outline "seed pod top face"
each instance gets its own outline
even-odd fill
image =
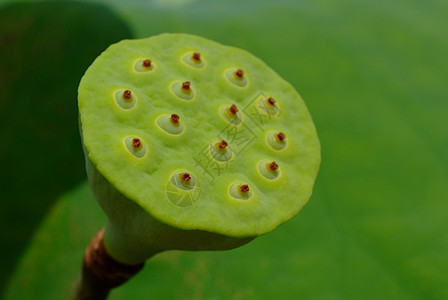
[[[137,40],[125,40],[111,46],[96,59],[82,78],[78,92],[78,99],[84,146],[93,165],[114,187],[154,217],[167,224],[182,229],[198,229],[234,237],[257,236],[271,231],[297,214],[310,198],[320,162],[320,145],[312,119],[303,101],[294,88],[260,60],[244,50],[222,45],[206,39],[186,34],[164,34]],[[160,126],[160,119],[174,114],[180,115],[182,130],[174,132]],[[233,122],[222,115],[223,107],[237,106],[240,122]],[[208,62],[198,69],[185,63],[185,57],[189,58],[192,53],[200,53],[200,59]],[[116,99],[126,91],[130,92],[132,99],[126,107]],[[151,58],[151,68],[143,72],[135,67],[147,58]],[[228,76],[244,69],[243,79]],[[223,149],[210,146],[226,140],[227,145]],[[275,162],[275,171],[265,167],[267,162]],[[283,132],[286,138],[280,141],[275,134]],[[275,109],[269,106],[269,98],[275,99]],[[189,89],[182,88],[183,82],[189,82]],[[138,139],[139,144],[129,143]],[[244,79],[244,85],[237,82]]]

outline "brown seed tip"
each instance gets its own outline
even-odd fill
[[[171,122],[175,124],[179,123],[179,119],[180,119],[179,115],[175,114],[172,114],[170,118]]]
[[[142,64],[144,68],[145,67],[147,68],[151,67],[152,61],[149,59],[145,59]]]
[[[125,90],[123,93],[122,97],[127,100],[131,99],[132,98],[132,94],[130,90]]]
[[[228,143],[224,140],[222,140],[218,145],[218,149],[220,150],[224,150],[228,145]]]
[[[272,171],[276,171],[279,167],[279,165],[274,161],[269,164],[268,165],[269,169]]]
[[[274,98],[270,97],[267,99],[267,103],[272,106],[275,106],[276,100]]]
[[[190,81],[186,81],[182,83],[182,89],[187,90],[191,89],[190,88],[190,84],[191,85]]]
[[[276,134],[276,136],[279,141],[283,141],[286,137],[286,135],[282,132],[278,132],[280,133]]]
[[[200,62],[201,58],[200,57],[200,53],[196,52],[194,52],[192,56],[192,59],[196,61],[196,62]]]
[[[246,193],[250,191],[248,190],[250,190],[248,185],[246,184],[242,185],[241,184],[240,189],[241,193]]]
[[[191,179],[191,175],[188,173],[185,173],[181,174],[181,180],[184,182],[189,182]]]
[[[235,74],[235,76],[239,77],[237,78],[242,78],[244,75],[244,71],[242,69],[238,69],[234,74]]]
[[[132,143],[133,147],[136,149],[141,147],[141,143],[140,139],[136,138],[133,138]]]
[[[234,104],[233,103],[229,109],[230,113],[234,115],[238,112],[238,109],[236,105]]]

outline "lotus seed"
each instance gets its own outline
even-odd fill
[[[276,139],[281,142],[285,140],[286,136],[283,132],[279,132],[279,133],[275,135]]]
[[[272,171],[276,171],[279,167],[277,163],[275,161],[271,162],[269,165],[268,163],[268,168]]]
[[[125,139],[125,144],[128,151],[133,155],[138,158],[140,158],[144,157],[147,151],[147,147],[146,147],[144,142],[139,138],[135,137],[130,137]]]
[[[231,122],[236,125],[240,124],[242,120],[242,116],[239,110],[235,104],[233,104],[229,107],[225,107],[225,106],[221,108],[221,113],[222,115],[226,120]]]
[[[191,85],[190,81],[186,81],[182,83],[182,89],[186,90],[190,90],[190,85]]]
[[[272,97],[270,97],[264,100],[260,98],[259,107],[263,113],[267,113],[270,116],[276,115],[279,111],[279,109],[277,105],[276,106],[277,101]]]
[[[250,190],[249,186],[246,184],[242,185],[241,184],[240,189],[241,193],[248,193]]]
[[[233,198],[240,200],[249,200],[252,196],[252,192],[247,183],[235,183],[230,186],[229,193]]]
[[[171,180],[167,182],[166,189],[168,200],[177,207],[188,207],[194,204],[198,200],[200,193],[200,188],[198,183],[194,177],[191,173],[183,171],[184,172],[177,172],[171,176]]]
[[[192,59],[196,61],[196,62],[200,62],[201,61],[200,54],[201,53],[195,52],[194,52],[192,56]]]
[[[220,162],[224,162],[229,161],[232,157],[232,151],[229,149],[228,144],[225,140],[220,140],[222,141],[217,141],[211,144],[210,147],[210,152],[213,158],[218,161]]]
[[[136,138],[133,138],[132,143],[132,144],[134,148],[134,149],[138,149],[141,148],[141,143],[140,139]]]
[[[132,95],[130,90],[125,90],[123,93],[123,99],[128,100],[132,99]]]
[[[194,52],[192,53],[188,53],[183,56],[183,62],[189,66],[197,69],[201,69],[205,66],[205,62],[202,56],[199,52]]]
[[[233,103],[229,109],[229,111],[232,115],[236,115],[236,114],[238,111],[238,109],[236,105],[234,104]]]
[[[240,87],[245,87],[247,84],[247,79],[245,75],[245,73],[242,69],[238,68],[237,70],[233,69],[227,70],[225,74],[228,80],[233,84]]]
[[[229,145],[228,144],[225,140],[220,141],[222,142],[216,144],[218,149],[218,150],[222,150],[227,149],[225,148]]]
[[[182,81],[178,81],[173,83],[171,89],[174,94],[178,97],[185,100],[189,100],[193,98],[194,94],[191,83],[190,81],[186,81],[180,82]]]
[[[234,72],[235,76],[241,79],[242,79],[244,75],[244,71],[242,69],[238,69],[235,73]]]
[[[184,171],[182,172],[177,172],[171,176],[171,183],[176,187],[181,190],[190,190],[194,188],[195,188],[196,184],[195,178],[190,172],[186,172]]]
[[[276,150],[281,150],[285,148],[287,144],[286,137],[285,133],[281,132],[270,132],[266,137],[267,141],[270,146]]]
[[[183,124],[180,120],[180,116],[176,114],[172,114],[170,115],[164,115],[160,116],[157,120],[157,124],[161,129],[167,133],[174,135],[178,135],[182,133],[184,128]]]
[[[175,114],[172,114],[170,118],[170,120],[173,124],[177,124],[179,123],[179,119],[180,119],[179,115]]]
[[[271,162],[264,160],[260,162],[259,162],[258,166],[260,174],[266,178],[267,179],[271,180],[276,179],[279,175],[280,174],[279,165],[274,161]]]
[[[148,71],[152,71],[155,67],[155,66],[152,60],[148,58],[144,58],[146,59],[141,59],[137,61],[136,62],[134,66],[134,70],[140,73],[144,74],[148,72]]]
[[[123,91],[116,91],[115,94],[115,100],[118,105],[122,108],[127,110],[132,108],[135,106],[136,98],[130,90],[125,90]]]
[[[190,181],[191,179],[191,177],[189,173],[182,173],[180,177],[181,181],[185,183]]]

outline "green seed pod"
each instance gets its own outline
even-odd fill
[[[104,239],[105,247],[116,260],[129,264],[140,263],[156,253],[171,249],[196,250],[220,250],[238,247],[261,235],[271,231],[297,214],[310,198],[320,162],[320,145],[312,119],[303,101],[295,89],[261,61],[246,51],[222,45],[206,39],[186,34],[163,34],[158,36],[137,40],[125,40],[111,46],[97,58],[84,75],[79,86],[79,113],[89,182],[98,201],[108,217]]]

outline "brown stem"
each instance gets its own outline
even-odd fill
[[[143,267],[144,263],[136,265],[128,265],[118,262],[110,256],[104,246],[103,238],[104,236],[104,227],[95,236],[91,241],[85,252],[83,265],[81,274],[74,291],[73,299],[78,300],[88,300],[92,299],[99,300],[106,299],[111,289],[124,283],[140,271]]]

